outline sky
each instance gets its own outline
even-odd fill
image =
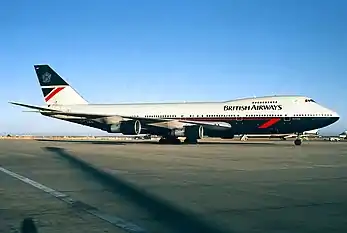
[[[100,103],[199,101],[222,101],[245,97],[280,94],[303,95],[311,97],[321,104],[339,113],[341,117],[339,121],[321,132],[339,133],[347,129],[347,110],[345,102],[347,83],[347,1],[341,0],[324,1],[318,0],[213,0],[145,0],[56,1],[15,0],[2,2],[0,9],[0,76],[3,81],[0,87],[0,133],[61,134],[100,134],[101,131],[45,117],[35,113],[22,112],[22,108],[10,105],[7,101],[16,101],[39,105],[45,104],[33,68],[34,64],[49,64],[90,102]]]

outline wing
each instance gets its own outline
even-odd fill
[[[86,119],[95,120],[100,122],[108,119],[109,118],[116,117],[121,118],[127,120],[138,120],[142,123],[148,125],[156,127],[169,128],[177,128],[178,125],[184,126],[191,125],[198,125],[214,127],[215,128],[228,129],[232,127],[229,123],[225,122],[213,122],[197,121],[186,119],[181,119],[159,118],[150,118],[121,115],[117,115],[111,114],[110,115],[104,114],[99,114],[81,113],[65,111],[49,108],[40,107],[32,105],[25,104],[13,102],[9,102],[12,104],[28,108],[37,110],[40,112],[48,114],[61,115],[73,117],[80,117]]]

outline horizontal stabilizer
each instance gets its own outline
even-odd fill
[[[40,107],[39,106],[29,105],[21,103],[13,102],[8,102],[11,104],[20,106],[25,107],[32,109],[38,110],[41,111],[58,112],[57,111],[52,109]]]

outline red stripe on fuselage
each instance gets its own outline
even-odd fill
[[[63,87],[58,87],[56,88],[50,93],[45,97],[45,101],[47,102],[52,98],[58,93],[65,88]]]
[[[269,117],[214,117],[216,118],[210,117],[176,117],[174,118],[168,118],[166,119],[178,120],[197,121],[204,121],[208,122],[225,121],[227,122],[232,121],[239,121],[256,120],[260,121],[259,120],[263,121],[265,120],[267,121],[273,118]],[[156,119],[158,119],[157,117]],[[165,119],[164,117],[163,119]]]
[[[258,127],[258,128],[263,129],[265,129],[273,125],[282,119],[280,118],[273,118],[271,119]]]

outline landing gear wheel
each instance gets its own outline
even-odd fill
[[[296,146],[300,146],[302,144],[302,140],[300,139],[295,139],[294,143]]]
[[[168,138],[163,138],[165,137],[161,138],[159,141],[159,144],[181,144],[181,141],[177,138],[170,138],[172,137]]]
[[[163,144],[167,143],[167,139],[165,138],[160,138],[159,143],[159,144]]]
[[[181,142],[178,138],[175,138],[171,141],[173,141],[173,144],[181,144]]]
[[[187,138],[185,138],[184,143],[189,144],[197,144],[198,143],[197,139]]]

